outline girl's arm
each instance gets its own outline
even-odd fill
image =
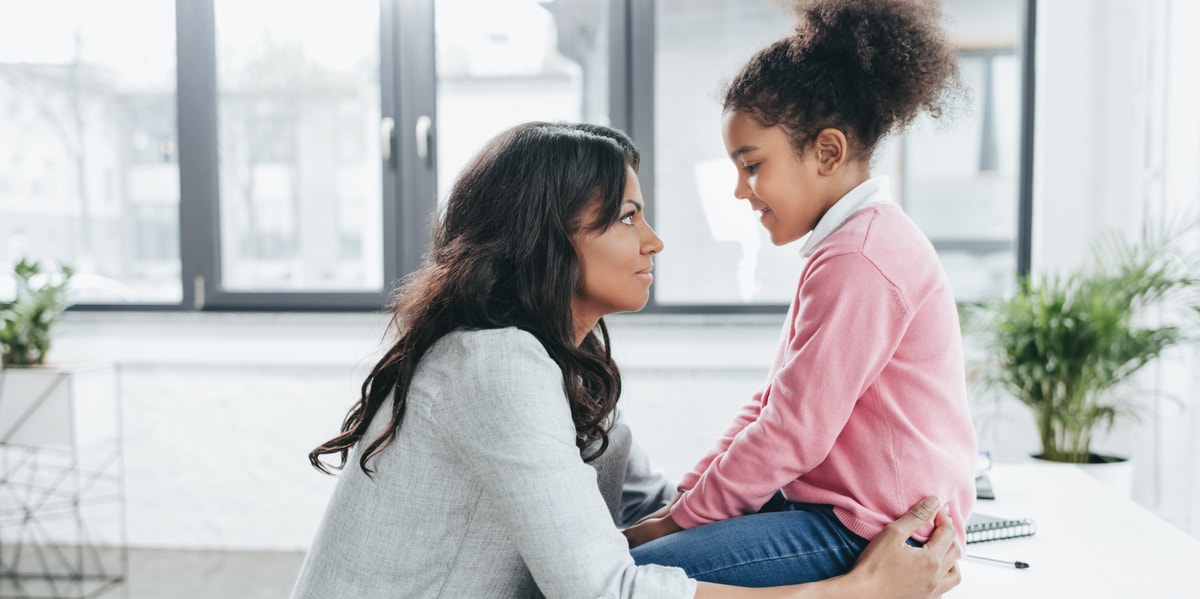
[[[777,368],[763,394],[761,413],[732,439],[725,452],[716,457],[671,511],[672,519],[684,529],[757,511],[777,491],[825,461],[832,447],[840,439],[860,397],[878,377],[899,345],[912,314],[896,287],[880,273],[877,267],[860,253],[825,256],[815,255],[806,269]]]
[[[743,406],[737,413],[731,423],[708,451],[696,464],[693,468],[682,477],[678,486],[679,490],[689,490],[694,487],[699,478],[709,466],[711,462],[726,451],[733,440],[746,426],[758,418],[762,405],[762,396],[766,389],[759,389]]]

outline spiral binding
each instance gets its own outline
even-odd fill
[[[971,518],[988,518],[984,521],[968,522],[965,532],[967,544],[1012,538],[1031,536],[1036,533],[1037,528],[1033,520],[1029,518],[1015,519],[993,519],[989,517],[976,515]]]

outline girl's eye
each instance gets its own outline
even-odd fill
[[[634,213],[630,212],[623,216],[619,219],[621,223],[631,226],[635,223],[633,223],[634,217]]]
[[[747,164],[743,166],[743,170],[748,173],[751,174],[755,173],[758,167],[758,164]]]

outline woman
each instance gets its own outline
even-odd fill
[[[826,595],[924,597],[956,585],[954,529],[941,514],[941,535],[919,550],[902,543],[936,508],[936,502],[918,506],[925,516],[902,519],[857,569],[843,578],[801,587],[749,590],[695,583],[677,568],[634,565],[608,506],[589,461],[603,464],[598,478],[620,485],[627,470],[613,443],[628,449],[614,424],[621,379],[609,353],[603,315],[640,309],[648,299],[653,257],[663,245],[642,217],[644,204],[636,176],[639,154],[625,134],[601,126],[528,123],[502,133],[483,148],[456,181],[424,265],[400,290],[395,303],[396,342],[370,373],[338,436],[311,452],[313,466],[328,471],[320,456],[337,454],[341,470],[353,454],[357,467],[344,469],[294,591],[294,598],[445,597],[754,597]]]

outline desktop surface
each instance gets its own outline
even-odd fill
[[[1032,518],[1038,527],[1035,536],[968,544],[967,553],[1013,562],[1028,562],[1029,569],[965,558],[960,561],[962,583],[945,596],[951,599],[1028,598],[1117,598],[1138,597],[1200,599],[1200,541],[1176,528],[1146,508],[1118,494],[1072,464],[997,464],[988,472],[997,499],[976,501],[974,512],[1008,518]]]

